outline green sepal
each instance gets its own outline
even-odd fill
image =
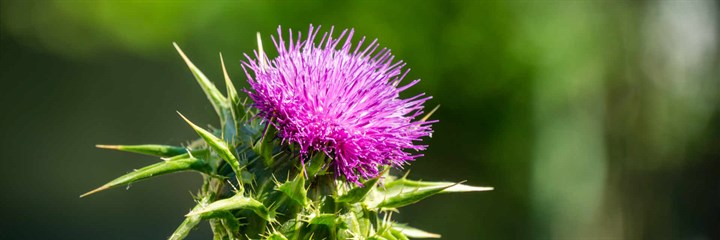
[[[441,238],[441,235],[433,233],[427,232],[426,231],[415,228],[405,225],[399,224],[395,224],[391,227],[394,231],[398,231],[408,237],[413,238]]]
[[[306,207],[308,202],[307,194],[307,190],[305,187],[305,178],[301,174],[297,174],[293,180],[289,180],[283,183],[278,186],[278,190],[282,192],[301,206]]]
[[[229,164],[236,175],[238,180],[242,183],[241,175],[241,171],[238,159],[235,157],[234,150],[231,150],[233,147],[223,140],[217,137],[208,131],[196,125],[190,121],[184,116],[178,112],[178,113],[200,136],[207,144],[211,148],[222,158]]]
[[[182,154],[187,152],[187,149],[182,147],[165,145],[147,144],[142,145],[96,145],[97,148],[117,150],[128,152],[137,153],[154,156],[163,157],[170,157]]]
[[[341,202],[354,203],[358,202],[363,201],[368,194],[372,189],[376,187],[379,181],[385,174],[389,169],[385,169],[383,172],[376,177],[365,182],[364,182],[362,187],[356,187],[351,189],[351,190],[337,198],[336,202]]]
[[[151,165],[145,167],[134,171],[117,178],[94,190],[87,192],[79,197],[82,197],[107,189],[117,186],[131,183],[148,178],[165,174],[184,171],[193,170],[208,174],[211,174],[211,167],[203,160],[186,155],[184,158],[176,158]]]
[[[224,110],[228,109],[227,100],[211,81],[193,64],[176,43],[173,43],[176,49],[183,59],[206,95],[220,119],[226,119],[225,114],[227,113]]]
[[[274,214],[266,207],[259,201],[253,198],[243,196],[241,192],[232,197],[224,199],[219,200],[211,203],[202,209],[194,210],[187,214],[186,216],[213,214],[212,212],[233,210],[240,209],[246,209],[251,210],[259,216],[264,219],[270,221],[274,221]]]

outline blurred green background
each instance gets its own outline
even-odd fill
[[[178,110],[201,125],[216,124],[211,107],[170,43],[176,41],[202,70],[220,84],[222,78],[218,53],[222,51],[235,85],[247,86],[238,60],[255,48],[255,32],[261,32],[268,42],[278,25],[305,32],[309,24],[355,29],[361,35],[376,38],[413,69],[407,78],[423,80],[405,93],[407,97],[423,91],[435,97],[427,106],[441,105],[427,155],[410,165],[412,178],[455,181],[467,180],[467,184],[496,187],[493,192],[441,195],[404,209],[393,216],[416,227],[441,234],[447,239],[720,239],[720,92],[719,5],[712,1],[549,1],[529,2],[481,1],[189,1],[56,1],[1,0],[0,101],[0,160],[0,239],[162,239],[168,236],[193,204],[190,195],[202,182],[196,173],[178,174],[134,184],[129,190],[113,189],[79,200],[78,195],[130,170],[149,164],[157,159],[96,149],[93,144],[180,143],[197,136],[173,111]],[[204,224],[189,239],[208,239],[210,230]]]

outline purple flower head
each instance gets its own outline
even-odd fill
[[[256,52],[254,59],[246,55],[248,61],[243,63],[252,90],[246,90],[262,117],[270,121],[278,129],[278,135],[282,140],[299,146],[301,154],[305,157],[317,152],[323,152],[332,158],[332,166],[350,182],[359,183],[360,178],[368,179],[378,175],[380,167],[386,165],[399,166],[422,155],[408,153],[408,150],[421,151],[428,146],[413,143],[431,134],[430,121],[415,120],[422,112],[424,102],[432,97],[422,94],[402,100],[398,94],[420,81],[415,80],[403,86],[398,86],[408,71],[401,70],[406,65],[401,61],[395,61],[389,49],[378,50],[377,40],[363,47],[364,36],[354,48],[351,42],[354,30],[344,30],[337,39],[332,37],[333,29],[323,34],[319,43],[314,43],[319,31],[311,25],[304,41],[299,31],[294,40],[292,30],[288,30],[289,38],[287,44],[282,35],[282,28],[278,27],[278,38],[272,37],[279,56],[269,61]]]

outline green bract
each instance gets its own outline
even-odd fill
[[[412,204],[432,195],[449,192],[486,191],[493,188],[475,187],[451,182],[421,182],[391,176],[387,168],[377,177],[363,182],[362,186],[345,182],[334,176],[329,163],[333,160],[322,153],[314,153],[304,165],[297,158],[297,150],[292,146],[280,143],[275,136],[275,130],[258,116],[246,101],[241,101],[223,65],[227,95],[222,94],[218,89],[185,55],[176,44],[177,49],[210,101],[220,120],[220,130],[207,130],[199,127],[186,118],[180,115],[200,137],[187,146],[146,145],[118,146],[99,145],[97,147],[158,156],[160,161],[117,178],[104,185],[81,196],[82,197],[110,188],[165,174],[184,171],[195,171],[203,175],[203,185],[195,197],[197,204],[168,239],[183,239],[200,221],[207,220],[212,228],[214,239],[384,239],[439,238],[438,234],[430,233],[391,221],[391,215],[397,208]]]

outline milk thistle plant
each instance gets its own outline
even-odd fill
[[[238,93],[229,77],[221,57],[226,89],[225,95],[175,46],[211,103],[220,120],[218,129],[203,129],[179,114],[200,137],[182,146],[152,145],[98,145],[98,147],[157,156],[161,161],[131,172],[81,196],[85,196],[107,189],[174,172],[193,171],[200,173],[204,182],[194,198],[196,203],[169,239],[184,239],[203,219],[210,223],[214,239],[382,239],[438,238],[441,236],[391,221],[397,209],[436,194],[454,192],[486,191],[493,188],[468,186],[460,183],[415,181],[391,175],[388,170],[401,167],[420,156],[426,145],[417,144],[422,138],[430,136],[432,120],[428,120],[433,111],[423,116],[423,105],[430,97],[423,94],[401,100],[399,93],[415,84],[418,80],[400,86],[406,73],[403,61],[396,61],[388,49],[380,49],[376,40],[364,46],[364,37],[353,47],[353,30],[344,30],[337,38],[333,37],[333,30],[323,33],[318,43],[319,28],[310,27],[305,38],[289,30],[288,39],[283,38],[281,27],[272,39],[279,55],[273,59],[266,57],[258,32],[258,50],[241,62],[250,88]],[[250,100],[241,98],[240,93],[248,94]]]

